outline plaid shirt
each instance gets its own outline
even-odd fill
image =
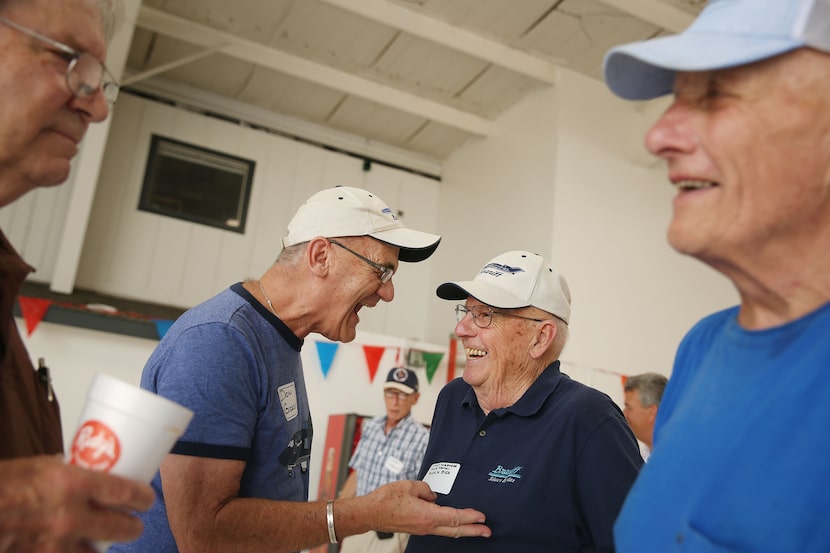
[[[411,480],[417,479],[423,457],[428,443],[429,431],[410,415],[401,420],[386,436],[384,432],[387,416],[383,415],[363,422],[361,438],[348,465],[358,472],[357,495],[366,495],[378,487],[393,481],[406,479]]]

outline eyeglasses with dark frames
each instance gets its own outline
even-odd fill
[[[101,61],[87,52],[81,52],[67,45],[57,41],[29,28],[0,16],[0,23],[12,28],[44,43],[55,49],[59,55],[67,61],[66,83],[69,89],[77,99],[87,99],[93,96],[100,87],[109,105],[113,105],[119,92],[119,85],[112,74]]]
[[[380,280],[382,284],[385,284],[391,280],[395,272],[395,269],[383,266],[371,260],[349,248],[337,241],[329,238],[329,242],[338,246],[344,249],[368,264],[380,273]]]
[[[479,306],[468,307],[464,305],[459,304],[455,306],[456,320],[460,323],[469,312],[475,325],[480,328],[488,328],[491,324],[494,315],[523,319],[538,322],[542,322],[545,320],[508,313],[498,311],[494,311],[488,306],[483,305]]]

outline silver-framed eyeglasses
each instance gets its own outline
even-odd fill
[[[406,393],[402,391],[387,389],[384,393],[385,398],[391,400],[395,399],[399,401],[404,401],[412,395]]]
[[[493,311],[489,306],[483,305],[469,307],[459,304],[455,306],[456,320],[460,323],[469,312],[475,325],[480,328],[488,328],[491,324],[494,315],[523,319],[538,322],[542,322],[545,320],[497,311]]]
[[[341,243],[333,239],[329,239],[329,242],[342,248],[360,259],[372,267],[379,272],[381,284],[385,284],[391,280],[395,272],[395,269],[383,266],[371,260],[347,247]]]
[[[66,83],[69,89],[77,99],[86,99],[91,98],[100,87],[103,91],[104,96],[109,104],[113,106],[119,91],[119,85],[112,74],[101,61],[88,52],[82,52],[3,17],[0,17],[0,23],[12,28],[44,43],[55,49],[59,55],[67,61]]]

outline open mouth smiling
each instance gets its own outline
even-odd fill
[[[487,352],[482,350],[471,348],[465,348],[465,352],[467,357],[471,359],[476,359],[481,358],[487,355]]]
[[[718,186],[718,184],[712,181],[692,180],[681,180],[673,183],[673,185],[678,189],[682,191],[688,191],[704,189],[710,188]]]

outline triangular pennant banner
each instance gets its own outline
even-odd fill
[[[159,339],[163,338],[166,333],[170,328],[174,322],[173,320],[162,320],[158,319],[154,321]]]
[[[423,352],[422,355],[426,365],[426,372],[428,381],[430,384],[436,371],[444,354],[442,353],[437,353]]]
[[[326,342],[316,342],[317,352],[324,378],[327,377],[330,368],[332,364],[339,345],[338,343]]]
[[[370,346],[364,345],[363,347],[369,371],[370,383],[373,382],[380,361],[386,348],[381,346]]]
[[[52,304],[52,300],[20,296],[18,298],[20,310],[26,324],[27,334],[30,336],[41,321]]]

